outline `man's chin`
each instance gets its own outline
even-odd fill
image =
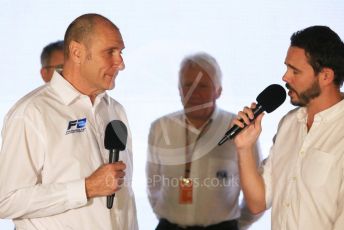
[[[295,100],[291,99],[290,102],[293,106],[303,107],[306,105],[302,103],[298,100]]]
[[[110,77],[112,78],[108,77],[108,78],[107,81],[108,79],[106,90],[111,90],[115,88],[115,82],[116,76]]]
[[[109,84],[108,88],[106,89],[109,90],[113,90],[115,87],[115,83],[114,80],[112,84]]]

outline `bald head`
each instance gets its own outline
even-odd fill
[[[69,26],[66,31],[64,40],[65,44],[64,49],[64,54],[66,61],[69,57],[69,52],[70,54],[69,46],[72,40],[83,44],[88,48],[92,45],[92,37],[96,35],[95,31],[98,25],[113,27],[112,28],[119,30],[117,26],[107,18],[101,15],[97,14],[84,14],[75,19]]]

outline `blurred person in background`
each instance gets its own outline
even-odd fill
[[[41,69],[40,71],[42,78],[46,83],[50,81],[53,75],[55,69],[59,72],[61,72],[63,68],[64,58],[64,42],[62,41],[57,41],[52,43],[51,43],[44,47],[41,54],[40,58],[41,62]]]
[[[184,109],[162,117],[152,123],[149,135],[147,166],[148,197],[152,208],[159,220],[157,230],[193,229],[228,230],[246,229],[260,216],[254,216],[249,213],[244,203],[239,206],[239,196],[241,188],[239,182],[239,173],[237,163],[237,155],[233,142],[229,141],[221,147],[217,144],[222,135],[226,132],[231,120],[235,118],[234,114],[220,109],[216,104],[216,100],[221,96],[222,88],[222,76],[220,68],[216,60],[207,53],[198,53],[185,57],[181,64],[179,74],[179,92]],[[258,166],[260,160],[258,146],[254,147],[255,162]]]

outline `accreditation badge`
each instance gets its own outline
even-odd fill
[[[193,186],[192,180],[189,178],[181,178],[179,181],[179,204],[192,204]]]

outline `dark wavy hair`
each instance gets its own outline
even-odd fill
[[[298,47],[304,49],[309,63],[317,75],[325,67],[332,69],[334,72],[334,83],[339,86],[343,85],[344,77],[344,45],[338,34],[326,26],[312,26],[296,32],[291,36],[291,46]]]

